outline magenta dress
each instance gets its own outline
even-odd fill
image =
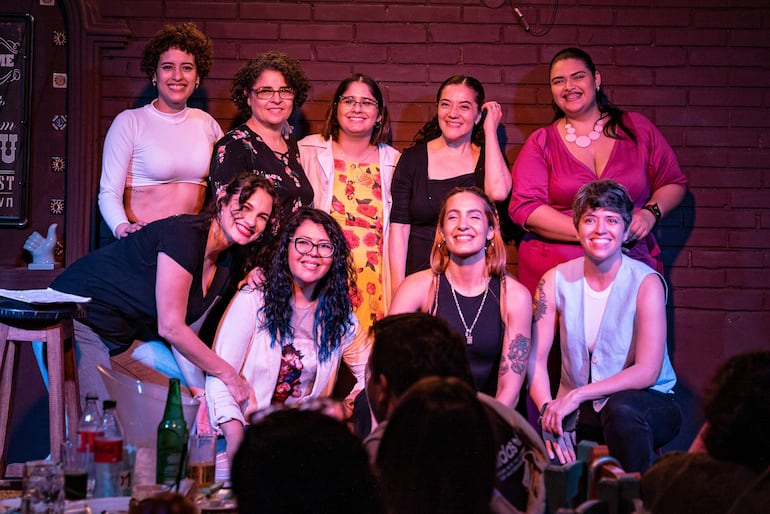
[[[526,141],[513,166],[513,190],[509,211],[514,222],[524,227],[527,219],[538,206],[548,205],[570,217],[573,198],[581,186],[598,178],[595,173],[570,153],[555,123],[537,130]],[[614,180],[627,188],[637,210],[645,205],[655,190],[670,183],[686,186],[687,180],[677,162],[674,152],[661,133],[647,118],[638,113],[626,112],[623,120],[637,138],[636,144],[630,139],[616,139],[612,152],[600,178]],[[533,294],[539,280],[546,271],[559,264],[584,255],[579,243],[554,242],[528,231],[521,242],[518,253],[519,261],[518,278]],[[649,265],[654,269],[662,271],[661,251],[651,232],[648,237],[637,242],[628,255]]]

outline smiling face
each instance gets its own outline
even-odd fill
[[[323,226],[312,221],[306,219],[297,228],[290,240],[288,247],[288,266],[297,291],[312,291],[318,283],[329,271],[332,265],[333,255],[326,257],[320,257],[318,245],[323,243],[331,244],[329,236]],[[295,239],[306,240],[303,246],[310,246],[309,253],[305,254],[299,252],[296,248]],[[309,245],[307,241],[314,244]]]
[[[580,217],[577,227],[578,238],[587,258],[595,262],[600,262],[620,257],[622,250],[622,246],[628,232],[621,214],[604,208],[596,209],[589,209]]]
[[[252,195],[240,206],[237,195],[233,195],[229,202],[222,208],[220,219],[221,226],[227,240],[230,244],[247,245],[257,240],[264,230],[270,218],[273,205],[273,199],[264,189],[256,189]]]
[[[362,82],[351,82],[340,97],[344,100],[337,99],[337,120],[340,132],[346,135],[351,136],[371,138],[375,123],[381,120],[376,98],[372,93],[368,85]]]
[[[474,90],[463,84],[452,84],[444,87],[440,94],[437,110],[438,123],[444,138],[450,141],[470,140],[474,126],[481,118],[480,107]]]
[[[289,87],[287,82],[282,73],[274,70],[266,69],[259,76],[252,86],[250,91],[247,91],[247,102],[251,110],[251,116],[259,125],[274,129],[281,129],[292,113],[293,105],[293,98],[281,98],[277,90]],[[262,99],[258,98],[256,91],[270,89],[276,91],[269,99]]]
[[[170,113],[178,112],[185,108],[186,104],[199,82],[194,55],[176,48],[171,48],[160,55],[156,70],[152,78],[157,83],[158,97],[158,103],[157,107],[161,112]]]
[[[596,108],[596,89],[601,83],[600,73],[592,74],[582,59],[568,58],[557,61],[553,64],[550,71],[550,85],[554,103],[568,116],[573,116]]]
[[[484,200],[471,192],[460,192],[448,198],[446,204],[446,211],[442,220],[440,231],[449,252],[453,256],[465,258],[479,255],[484,258],[487,242],[493,239],[494,229],[490,224],[486,213]]]

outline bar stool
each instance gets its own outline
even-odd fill
[[[61,444],[66,440],[67,434],[76,434],[80,410],[76,361],[73,334],[73,319],[81,319],[86,314],[83,306],[77,303],[31,304],[10,299],[0,298],[0,445],[0,470],[5,473],[11,409],[17,375],[19,357],[17,345],[42,340],[46,351],[48,372],[50,454],[53,460],[60,460]]]

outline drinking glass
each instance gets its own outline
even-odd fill
[[[23,481],[22,510],[32,513],[59,514],[64,514],[64,475],[62,463],[53,461],[40,460],[26,462],[24,466]]]
[[[212,434],[193,434],[189,440],[189,448],[187,470],[187,477],[194,480],[198,488],[211,486],[215,480],[216,449],[217,445],[217,436]]]

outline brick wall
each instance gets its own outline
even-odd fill
[[[283,50],[301,60],[314,85],[301,114],[309,130],[318,132],[325,107],[338,81],[352,71],[369,73],[382,83],[394,123],[394,147],[403,148],[433,111],[436,88],[441,81],[455,72],[474,75],[484,83],[488,95],[504,105],[505,152],[512,162],[527,135],[552,119],[546,67],[553,53],[566,46],[580,46],[591,53],[603,75],[603,85],[617,105],[644,113],[657,124],[669,140],[690,180],[690,191],[682,206],[657,229],[673,291],[670,301],[670,335],[674,360],[680,375],[680,393],[691,419],[685,425],[680,445],[687,443],[700,416],[694,405],[711,373],[726,356],[752,349],[770,347],[770,168],[770,8],[765,0],[743,0],[738,7],[726,7],[723,0],[702,0],[696,8],[687,0],[622,0],[561,1],[551,26],[554,0],[517,4],[533,28],[530,34],[521,29],[507,0],[279,1],[128,1],[100,0],[100,14],[107,19],[125,19],[134,37],[127,49],[104,56],[103,123],[105,129],[119,110],[148,101],[152,91],[139,70],[138,57],[146,40],[165,22],[194,21],[214,39],[216,62],[202,89],[207,108],[229,130],[236,112],[228,97],[231,77],[243,60],[268,49]]]

